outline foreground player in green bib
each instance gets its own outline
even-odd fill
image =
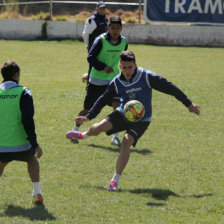
[[[1,72],[4,80],[0,86],[0,176],[2,176],[4,169],[8,163],[14,160],[26,162],[29,174],[33,185],[32,204],[37,205],[43,205],[43,198],[40,187],[39,166],[38,158],[42,157],[42,150],[38,144],[36,139],[35,126],[33,118],[34,114],[34,109],[32,95],[30,90],[18,84],[20,79],[20,66],[14,61],[11,60],[4,63],[1,68]]]

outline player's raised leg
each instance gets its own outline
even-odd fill
[[[96,136],[100,134],[101,132],[105,132],[113,128],[111,122],[106,119],[103,119],[101,122],[93,124],[86,132],[70,131],[66,133],[66,137],[69,139],[85,139],[91,136]]]

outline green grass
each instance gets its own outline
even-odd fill
[[[193,115],[179,102],[173,97],[153,91],[153,118],[150,127],[132,151],[130,159],[120,181],[120,192],[112,193],[105,191],[114,172],[115,165],[119,152],[117,148],[110,145],[111,138],[103,134],[95,138],[90,138],[76,146],[72,144],[63,136],[73,125],[76,115],[82,107],[85,94],[85,86],[81,81],[81,75],[89,70],[86,59],[87,53],[83,43],[76,41],[46,42],[34,41],[30,42],[22,41],[0,41],[0,64],[9,59],[16,59],[21,67],[21,84],[30,88],[34,97],[36,129],[39,143],[45,152],[40,160],[41,172],[41,185],[45,200],[45,208],[34,208],[28,204],[31,197],[32,186],[27,173],[25,163],[13,162],[9,164],[0,180],[0,223],[53,223],[153,223],[163,224],[172,223],[224,223],[224,162],[224,48],[165,47],[138,45],[129,45],[129,49],[135,52],[138,66],[150,69],[162,75],[174,83],[186,93],[192,101],[201,106],[202,110],[200,117]],[[93,123],[99,121],[111,111],[110,107],[105,107],[99,116],[94,120],[82,126],[81,130],[85,130]]]

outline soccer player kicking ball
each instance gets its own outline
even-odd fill
[[[35,126],[33,118],[34,114],[34,109],[32,95],[30,90],[18,84],[20,79],[20,66],[14,61],[11,60],[4,63],[1,68],[1,72],[4,80],[0,86],[0,176],[2,176],[4,169],[8,163],[14,160],[25,162],[27,163],[28,172],[33,184],[33,197],[31,203],[38,206],[43,206],[43,197],[41,193],[39,175],[39,164],[37,158],[42,157],[42,149],[37,143],[35,130]]]
[[[81,124],[95,118],[100,112],[102,108],[106,105],[108,100],[114,95],[118,94],[121,100],[121,104],[119,108],[104,119],[98,123],[93,124],[86,132],[69,131],[66,135],[67,138],[72,139],[85,139],[91,136],[96,136],[105,131],[107,135],[126,130],[125,134],[122,141],[116,167],[116,171],[110,182],[108,189],[110,191],[117,191],[118,182],[122,173],[128,162],[130,154],[130,149],[131,145],[135,146],[138,140],[143,134],[149,126],[151,120],[152,110],[151,100],[152,94],[152,89],[155,89],[161,92],[172,95],[178,100],[182,102],[188,109],[189,111],[198,115],[200,114],[200,107],[192,103],[186,95],[176,86],[161,76],[154,73],[143,68],[137,67],[134,53],[130,51],[123,51],[120,56],[120,65],[121,73],[116,76],[110,84],[106,91],[101,95],[86,116],[80,116],[76,118],[76,121]],[[139,122],[128,122],[124,116],[123,111],[124,104],[131,100],[138,100],[145,106],[145,114]]]

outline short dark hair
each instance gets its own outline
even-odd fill
[[[118,25],[122,26],[121,18],[118,16],[111,16],[109,22],[109,26],[112,24],[120,24]]]
[[[134,53],[132,51],[128,50],[127,51],[123,51],[120,55],[120,61],[131,61],[135,63],[136,62]]]
[[[6,62],[2,65],[1,69],[1,73],[3,77],[3,79],[7,81],[7,80],[11,80],[13,78],[14,74],[20,72],[20,69],[19,65],[15,62],[17,61],[10,60]]]

